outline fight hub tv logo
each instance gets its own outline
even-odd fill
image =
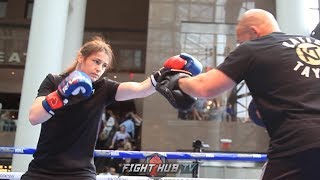
[[[132,173],[137,173],[143,175],[145,175],[151,177],[163,177],[170,173],[173,174],[192,174],[193,172],[198,170],[199,163],[190,163],[186,164],[176,163],[168,163],[167,158],[157,153],[155,153],[146,157],[145,162],[143,163],[127,164],[123,164],[122,170],[122,174],[126,174],[130,175]]]

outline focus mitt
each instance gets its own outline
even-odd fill
[[[169,70],[171,71],[166,71],[165,73],[160,75],[158,82],[156,86],[156,90],[166,98],[172,106],[178,110],[183,111],[190,110],[195,103],[197,99],[183,92],[180,88],[178,84],[178,80],[181,78],[186,78],[191,77],[191,73],[187,71],[174,69]]]

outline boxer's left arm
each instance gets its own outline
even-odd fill
[[[147,78],[147,79],[141,82],[124,82],[120,84],[117,90],[115,98],[116,101],[122,101],[139,98],[143,98],[148,96],[156,92],[154,85],[153,86],[151,78]]]
[[[149,78],[141,82],[124,82],[120,84],[117,90],[115,98],[116,101],[123,101],[133,99],[146,97],[156,92],[155,88],[152,84]]]
[[[196,76],[188,78],[183,78],[179,79],[178,83],[181,90],[187,94],[188,94],[194,97],[201,98],[210,98],[215,97],[219,95],[225,91],[231,89],[236,86],[236,82],[235,82],[223,72],[217,69],[213,69],[205,73],[200,74]]]
[[[164,73],[171,70],[169,69],[182,69],[192,73],[195,75],[199,74],[202,70],[202,65],[197,59],[186,53],[182,53],[179,55],[173,56],[166,60],[164,63],[162,68],[155,72],[147,79],[142,82],[138,83],[139,82],[125,82],[120,84],[117,91],[115,98],[115,100],[120,101],[121,101],[138,98],[143,98],[148,96],[154,93],[155,91],[155,87],[159,78],[163,72]]]

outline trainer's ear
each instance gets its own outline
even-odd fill
[[[256,26],[250,26],[249,28],[250,34],[252,38],[257,38],[261,36],[261,30]]]

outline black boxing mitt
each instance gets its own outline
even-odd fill
[[[191,77],[192,74],[190,72],[182,70],[171,69],[170,71],[167,71],[159,77],[156,87],[156,90],[166,98],[172,106],[178,110],[183,111],[185,111],[191,109],[195,103],[197,99],[183,92],[180,88],[178,84],[178,80],[181,78],[186,78]]]

